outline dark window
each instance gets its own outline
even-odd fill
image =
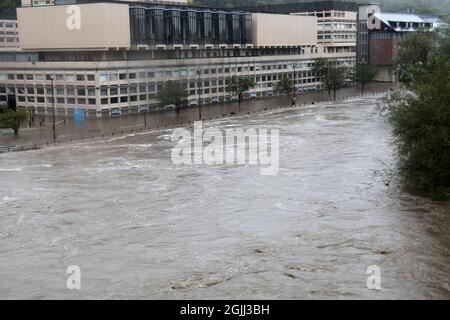
[[[241,39],[241,43],[244,44],[251,44],[252,42],[252,18],[251,14],[244,14],[240,15],[240,23]]]
[[[223,44],[227,43],[228,37],[228,36],[226,14],[227,13],[218,12],[220,13],[213,13],[213,25],[214,43],[219,44]]]
[[[151,8],[146,10],[146,30],[148,39],[150,45],[165,44],[165,39],[164,32],[165,34],[164,25],[164,17],[162,9],[157,9]]]
[[[201,35],[201,33],[198,33],[197,21],[197,12],[193,11],[186,11],[182,12],[182,17],[183,39],[183,43],[188,44],[194,44],[198,43],[198,35],[202,36]]]
[[[231,14],[227,14],[228,35],[228,43],[231,44],[239,44],[242,42],[241,41],[240,19],[239,14],[233,13],[229,13]]]
[[[166,44],[183,44],[182,34],[181,19],[181,10],[173,9],[164,10],[164,16],[166,36]]]
[[[144,7],[130,7],[130,18],[131,40],[131,45],[147,44],[146,39],[146,29],[145,31],[146,23],[146,16]]]
[[[213,25],[212,12],[200,12],[202,13],[198,13],[198,26],[200,30],[199,30],[198,34],[200,34],[202,44],[209,44],[213,43],[213,37],[214,39],[213,30]]]

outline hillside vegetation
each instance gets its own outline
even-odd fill
[[[442,15],[450,13],[450,0],[377,0],[373,2],[376,2],[380,3],[383,11],[398,11],[396,12],[406,11],[407,8],[412,9],[419,13],[432,13]],[[220,7],[228,7],[254,5],[277,4],[286,3],[305,2],[309,2],[309,0],[240,0],[192,0],[193,3],[207,6]],[[355,0],[354,2],[368,3],[364,0],[359,1]]]
[[[377,2],[380,3],[383,11],[392,11],[397,12],[406,11],[407,8],[412,9],[419,13],[431,13],[441,15],[446,15],[450,14],[450,0],[377,0],[373,2]],[[224,7],[247,6],[255,5],[276,4],[302,2],[307,2],[311,0],[230,0],[190,0],[191,3],[199,5],[218,7]],[[21,2],[17,0],[0,0],[0,18],[15,18],[16,15],[15,8]],[[365,3],[368,1],[362,0],[354,0],[354,2],[360,2]]]

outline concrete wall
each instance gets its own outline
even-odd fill
[[[96,49],[113,48],[127,48],[131,47],[130,34],[129,9],[128,4],[101,3],[94,4],[85,4],[74,6],[80,8],[80,29],[69,29],[67,23],[72,15],[69,10],[72,6],[51,6],[39,7],[17,8],[18,17],[20,46],[24,50]]]
[[[253,42],[254,46],[268,46],[272,47],[281,46],[298,46],[303,45],[308,46],[317,45],[317,18],[310,16],[278,15],[276,14],[252,13],[253,31]]]

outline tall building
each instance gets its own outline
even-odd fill
[[[376,5],[371,3],[366,3],[368,4],[363,4],[359,5],[358,11],[357,28],[357,59],[358,63],[365,64],[369,64],[369,27],[368,29],[369,17],[376,12],[376,8],[380,8]]]
[[[329,8],[320,3],[318,8],[305,14],[297,8],[288,8],[286,12],[260,12],[256,10],[232,10],[198,7],[160,2],[65,0],[57,0],[51,5],[35,5],[18,8],[18,19],[20,52],[0,51],[0,101],[6,99],[7,95],[15,97],[18,108],[31,109],[40,115],[55,109],[60,116],[82,111],[88,116],[124,115],[149,110],[158,104],[157,95],[167,80],[178,81],[188,92],[190,105],[230,100],[233,94],[227,90],[233,76],[253,77],[256,84],[251,93],[260,97],[273,95],[275,83],[288,74],[295,82],[295,91],[300,92],[322,89],[322,85],[311,71],[315,59],[323,57],[350,68],[356,61],[356,10],[346,2],[333,2],[333,7]]]
[[[369,48],[368,55],[370,64],[378,67],[379,71],[378,80],[383,81],[394,81],[394,65],[402,39],[405,35],[418,30],[430,31],[439,26],[442,22],[439,18],[430,16],[421,16],[410,13],[396,13],[378,12],[373,14],[376,22],[373,29],[369,30]]]
[[[317,18],[317,41],[326,53],[349,53],[351,57],[356,56],[357,24],[357,19],[358,5],[354,3],[342,1],[318,1],[316,2],[309,2],[275,5],[265,5],[249,7],[243,7],[239,9],[255,12],[259,12],[294,15],[301,16],[312,16]]]
[[[0,19],[0,51],[18,51],[19,47],[18,28],[16,20],[4,20]]]

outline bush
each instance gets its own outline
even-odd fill
[[[400,55],[399,65],[405,86],[405,90],[391,94],[387,106],[387,118],[392,126],[395,139],[398,148],[399,162],[399,172],[408,186],[431,194],[438,197],[448,197],[450,193],[450,56],[446,49],[450,36],[432,36],[424,33],[409,36],[402,44]],[[411,59],[408,54],[414,55],[417,50],[422,53],[425,48],[418,48],[422,42],[428,49],[428,54],[422,54],[420,59]],[[434,39],[435,43],[431,47],[423,38]],[[410,46],[414,46],[416,50],[411,50]]]

